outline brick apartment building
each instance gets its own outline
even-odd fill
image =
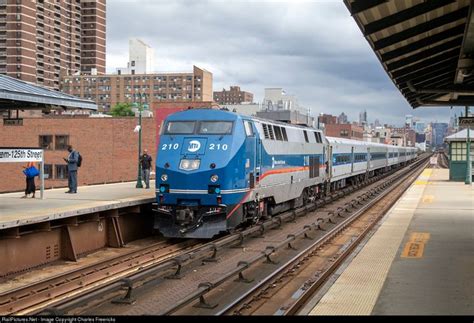
[[[134,117],[115,118],[104,118],[70,117],[58,116],[60,117],[50,117],[23,119],[23,126],[11,126],[0,123],[0,129],[1,147],[37,147],[41,146],[45,148],[45,188],[67,187],[67,175],[66,164],[62,159],[68,155],[66,148],[69,143],[83,155],[83,164],[78,172],[78,179],[79,185],[90,184],[100,184],[135,180],[137,175],[138,135],[132,131],[138,122]],[[22,172],[24,164],[16,163],[2,163],[0,169],[0,192],[20,191],[25,189],[25,178]],[[142,147],[147,148],[153,157],[156,152],[156,121],[152,118],[143,118],[142,123],[143,128],[142,137]]]
[[[245,91],[241,91],[239,86],[230,86],[230,90],[215,91],[213,94],[213,98],[215,102],[222,105],[229,104],[240,104],[244,102],[250,103],[253,102],[253,94]]]
[[[106,0],[63,0],[51,1],[39,0],[35,1],[27,0],[2,0],[0,4],[0,73],[5,74],[26,81],[36,83],[59,91],[60,85],[60,76],[69,75],[79,72],[105,74]]]
[[[193,65],[193,72],[187,73],[133,74],[135,75],[127,74],[110,74],[97,76],[93,75],[69,76],[65,76],[62,80],[60,89],[64,92],[78,97],[95,101],[101,111],[109,111],[115,104],[124,102],[129,103],[136,101],[134,94],[145,94],[145,101],[150,104],[161,102],[182,102],[186,105],[190,102],[208,102],[212,101],[212,84],[213,78],[212,73]]]
[[[350,124],[326,124],[325,128],[326,136],[344,138],[358,140],[363,140],[364,132],[363,128],[361,127]]]
[[[339,123],[336,121],[338,121],[337,117],[329,114],[320,114],[322,115],[318,116],[318,122],[321,124],[329,125],[330,124],[334,124]]]

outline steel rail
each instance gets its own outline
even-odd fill
[[[213,282],[203,282],[199,284],[198,288],[180,301],[160,314],[164,315],[168,315],[173,313],[199,298],[201,305],[208,306],[203,296],[216,287],[238,274],[240,280],[245,280],[242,272],[261,260],[265,259],[269,262],[273,262],[270,256],[278,250],[285,246],[290,246],[291,242],[296,240],[297,236],[305,236],[310,231],[315,228],[319,228],[322,223],[319,219],[315,222],[306,226],[301,230],[294,234],[290,234],[286,239],[274,245],[269,245],[258,255],[245,262],[238,262],[236,268],[228,272]],[[415,168],[415,166],[399,174],[395,174],[395,179],[390,179],[381,184],[376,188],[370,191],[372,195],[376,195],[383,191],[381,190],[387,187],[392,183],[396,181],[400,181]],[[326,241],[330,237],[339,232],[357,218],[352,217],[345,220],[323,237],[313,244],[308,248],[314,248],[321,241]],[[362,207],[361,211],[356,212],[357,215],[362,214],[382,197],[371,200],[369,204]],[[340,212],[329,217],[326,222],[334,221],[334,217],[340,216]],[[354,201],[358,203],[361,199]]]

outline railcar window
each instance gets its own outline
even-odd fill
[[[318,132],[317,134],[318,136],[318,142],[321,143],[322,143],[322,138],[321,133]]]
[[[201,121],[199,126],[199,130],[198,133],[201,134],[231,134],[232,132],[233,121]]]
[[[286,129],[285,127],[280,128],[282,129],[282,133],[284,141],[288,141],[288,139]]]
[[[169,121],[166,126],[165,130],[165,134],[193,134],[194,132],[195,126],[195,122],[193,121]]]
[[[307,131],[305,130],[303,130],[305,141],[307,144],[309,141],[309,137],[308,139]]]
[[[255,135],[253,134],[253,130],[252,125],[250,121],[244,120],[244,127],[247,138],[248,137]]]
[[[283,139],[281,131],[281,128],[277,126],[272,126],[274,127],[274,131],[276,139],[277,140],[282,141]]]

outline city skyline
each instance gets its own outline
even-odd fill
[[[262,102],[265,87],[282,87],[290,94],[294,94],[304,108],[310,108],[313,115],[328,113],[336,115],[345,112],[349,119],[357,120],[360,112],[366,110],[370,120],[380,119],[382,123],[403,124],[405,115],[411,114],[426,122],[447,122],[455,112],[459,115],[463,108],[421,108],[413,110],[390,80],[341,1],[294,1],[290,2],[214,1],[177,1],[173,2],[140,0],[135,2],[127,1],[108,2],[107,71],[112,72],[128,60],[128,38],[139,37],[156,50],[154,70],[174,72],[187,70],[190,65],[199,65],[213,73],[215,90],[235,85],[254,94],[254,102]],[[148,25],[160,28],[143,28]]]

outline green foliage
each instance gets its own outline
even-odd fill
[[[132,105],[129,103],[118,103],[110,110],[110,114],[113,116],[119,117],[120,116],[133,116],[135,115],[133,111],[132,110]]]

